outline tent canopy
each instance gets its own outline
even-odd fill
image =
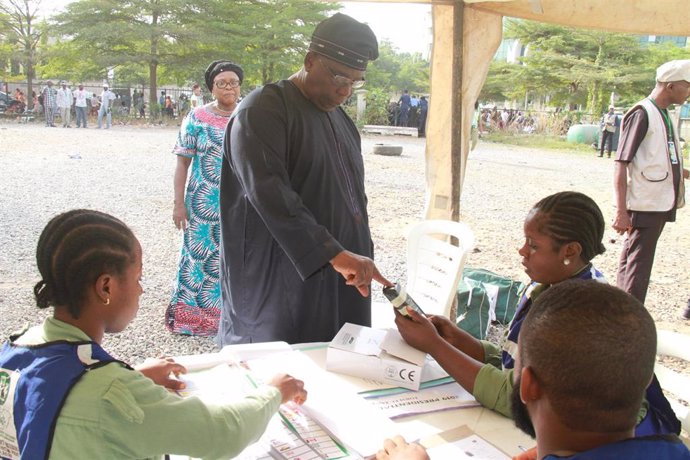
[[[690,36],[690,8],[687,0],[425,0],[410,1],[374,0],[379,2],[432,4],[433,26],[433,41],[431,65],[431,93],[427,132],[426,161],[426,216],[431,219],[459,220],[459,202],[469,148],[469,137],[474,106],[486,78],[490,63],[502,39],[502,20],[504,16],[521,18],[573,27],[590,28],[625,33]]]

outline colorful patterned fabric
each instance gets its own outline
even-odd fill
[[[185,204],[188,216],[188,226],[185,230],[177,278],[174,285],[172,299],[166,311],[166,325],[173,332],[190,335],[214,336],[217,332],[220,314],[219,249],[220,234],[219,215],[219,191],[223,136],[229,117],[216,115],[205,107],[199,107],[188,114],[183,121],[173,153],[193,159],[185,196]]]

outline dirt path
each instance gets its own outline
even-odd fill
[[[180,236],[171,223],[173,157],[170,151],[176,137],[176,129],[159,127],[141,128],[115,126],[112,130],[45,128],[40,125],[0,124],[0,157],[3,167],[0,173],[0,246],[0,335],[4,336],[27,323],[36,324],[46,313],[35,308],[31,293],[38,278],[33,257],[38,235],[47,221],[58,212],[77,207],[98,209],[118,216],[132,227],[143,245],[146,294],[142,297],[140,314],[124,333],[108,336],[105,347],[124,360],[136,363],[149,356],[178,355],[211,350],[213,340],[170,335],[163,326],[163,313],[169,297],[179,250]],[[481,267],[524,280],[517,249],[523,239],[522,222],[531,205],[548,194],[566,189],[584,192],[599,202],[608,223],[612,217],[612,161],[581,153],[547,152],[481,142],[470,156],[462,199],[462,219],[475,231],[477,251],[469,257],[468,266]],[[367,137],[363,140],[371,221],[378,267],[389,279],[405,279],[405,236],[409,225],[424,217],[424,139]],[[688,210],[682,210],[676,223],[668,225],[660,240],[647,303],[659,327],[690,332],[690,322],[678,318],[690,294],[690,278],[686,258],[690,245]],[[621,240],[611,229],[606,235],[606,253],[595,260],[595,265],[614,281]],[[403,144],[404,150],[402,157],[375,156],[370,153],[376,142]]]

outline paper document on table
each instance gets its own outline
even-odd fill
[[[384,438],[400,434],[413,439],[416,433],[406,433],[404,428],[395,424],[353,391],[352,387],[342,383],[341,376],[327,372],[302,353],[296,352],[278,354],[268,357],[247,362],[253,374],[265,377],[276,372],[286,372],[304,381],[308,396],[306,403],[301,407],[303,411],[319,424],[335,439],[341,442],[350,453],[355,452],[364,457],[375,454],[380,448]]]
[[[181,374],[178,378],[185,383],[186,388],[177,392],[183,397],[196,396],[205,401],[216,403],[221,402],[225,403],[242,399],[256,388],[246,369],[237,364],[222,364],[211,368],[186,374]]]
[[[368,402],[382,411],[387,417],[394,419],[414,415],[460,408],[480,406],[474,397],[457,383],[452,383],[416,391],[410,391],[400,394],[378,397],[367,397]]]
[[[281,406],[280,413],[284,421],[294,436],[290,437],[291,442],[286,443],[278,439],[272,439],[272,445],[274,448],[278,445],[294,445],[296,441],[300,441],[316,454],[316,456],[307,458],[320,458],[329,460],[342,458],[348,456],[346,449],[341,446],[317,423],[304,412],[301,407],[293,403]],[[296,457],[288,457],[293,458],[307,459],[304,455],[305,449],[300,447],[298,450],[303,453]]]
[[[452,459],[456,460],[463,459],[470,459],[474,460],[478,459],[487,460],[510,460],[510,457],[488,442],[476,434],[467,437],[451,443],[442,444],[434,447],[428,448],[427,452],[431,460],[443,460]]]
[[[247,447],[237,456],[231,460],[275,460],[274,456],[272,456],[270,452],[271,448],[269,443],[263,439]]]
[[[223,364],[234,364],[238,361],[235,356],[229,353],[221,352],[219,353],[207,353],[195,355],[189,355],[177,356],[174,358],[175,362],[184,366],[187,370],[187,372],[194,372],[214,367]]]
[[[290,352],[292,349],[290,345],[283,341],[275,341],[273,342],[265,342],[242,344],[227,345],[222,348],[220,352],[222,354],[228,354],[237,358],[238,361],[245,361],[258,358],[275,353]]]
[[[271,458],[269,454],[278,459],[317,459],[330,460],[352,458],[344,447],[339,444],[317,423],[308,416],[299,405],[290,403],[281,405],[279,412],[272,420],[260,441],[248,447],[238,458],[247,460]],[[195,396],[209,403],[230,403],[241,399],[256,389],[256,380],[245,367],[237,364],[222,364],[213,368],[181,375],[180,379],[186,384],[186,388],[177,392],[184,397]]]

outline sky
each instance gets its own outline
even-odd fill
[[[427,53],[431,42],[431,26],[430,5],[400,3],[344,2],[341,11],[362,22],[368,23],[374,32],[380,40],[385,39],[389,40],[399,51]],[[74,0],[43,0],[41,8],[47,13],[59,11]]]
[[[358,20],[369,24],[379,40],[387,39],[395,45],[401,52],[419,52],[423,54],[428,53],[431,40],[431,6],[419,4],[356,2],[344,2],[342,12],[349,15]]]

